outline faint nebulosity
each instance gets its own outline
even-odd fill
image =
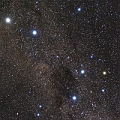
[[[83,0],[1,0],[0,3],[0,120],[120,120],[120,96],[119,94],[120,84],[118,72],[118,64],[119,60],[118,55],[119,41],[119,17],[120,17],[118,9],[119,5],[116,1],[111,1],[107,0],[103,1],[95,1],[91,0],[87,1]]]

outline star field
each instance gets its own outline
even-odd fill
[[[104,1],[100,1],[68,0],[23,0],[25,1],[17,0],[1,0],[0,3],[0,120],[120,120],[120,98],[119,91],[120,87],[119,74],[119,51],[118,53],[119,47],[119,14],[118,10],[119,2],[106,0]]]

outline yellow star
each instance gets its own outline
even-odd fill
[[[103,75],[106,75],[108,73],[105,71],[103,71]]]

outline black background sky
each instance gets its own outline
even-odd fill
[[[118,69],[119,37],[119,23],[118,21],[120,16],[118,10],[119,4],[117,1],[107,0],[102,1],[84,0],[1,0],[0,3],[0,120],[120,120],[120,98],[119,94],[120,84],[118,73]],[[9,18],[11,22],[6,22],[7,18]],[[37,33],[33,35],[33,31]]]

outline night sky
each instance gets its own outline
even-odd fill
[[[120,85],[118,67],[119,30],[119,23],[118,21],[120,17],[118,8],[120,5],[117,1],[111,0],[106,0],[102,1],[98,0],[0,0],[0,120],[120,120]]]

